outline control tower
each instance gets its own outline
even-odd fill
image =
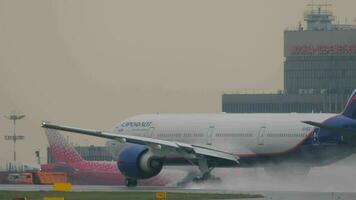
[[[306,23],[305,28],[300,24],[297,29],[284,31],[284,88],[276,93],[266,94],[223,94],[222,99],[222,111],[229,113],[287,113],[291,112],[306,113],[314,112],[335,113],[341,112],[349,96],[356,87],[356,24],[341,24],[336,21],[331,9],[331,5],[326,3],[324,4],[309,4],[307,9],[304,13],[303,17]]]

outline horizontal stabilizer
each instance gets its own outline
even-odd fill
[[[351,139],[356,139],[356,129],[354,128],[346,128],[329,125],[317,122],[309,121],[302,121],[303,123],[311,125],[317,127],[326,129],[332,131],[332,132]]]

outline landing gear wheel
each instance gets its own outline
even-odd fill
[[[137,185],[137,181],[138,180],[134,179],[127,178],[125,181],[125,185],[128,187],[136,187]]]
[[[195,177],[192,181],[195,183],[204,183],[202,182],[211,183],[221,183],[222,181],[220,177],[216,177],[210,174],[211,173],[207,173],[202,176],[199,176]]]

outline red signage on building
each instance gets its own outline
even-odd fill
[[[347,45],[295,45],[291,46],[289,50],[291,55],[349,55],[356,54],[356,44],[351,44]]]
[[[24,136],[18,135],[16,137],[12,135],[6,135],[5,138],[5,140],[23,140],[24,138]]]

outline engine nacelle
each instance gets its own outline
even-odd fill
[[[159,157],[155,155],[148,147],[140,145],[131,145],[123,148],[119,153],[117,165],[122,174],[129,178],[138,179],[145,179],[153,177],[159,174],[162,169],[163,165],[163,160]]]

